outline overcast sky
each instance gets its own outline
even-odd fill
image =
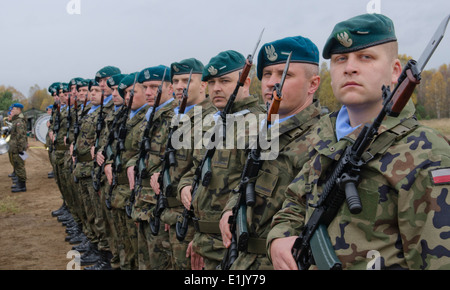
[[[37,83],[41,88],[47,88],[53,82],[67,82],[74,77],[92,78],[99,69],[107,65],[118,66],[124,74],[139,71],[147,67],[163,64],[168,66],[173,62],[192,57],[199,59],[206,65],[210,58],[225,50],[234,49],[246,56],[253,50],[261,30],[265,28],[261,44],[289,36],[301,35],[309,38],[322,50],[325,42],[336,23],[354,16],[367,12],[367,4],[376,3],[371,7],[394,20],[400,53],[418,59],[436,29],[446,15],[450,14],[450,0],[252,0],[32,0],[0,0],[0,85],[12,86],[28,97],[30,87]],[[442,63],[450,64],[450,30],[446,35],[425,69],[438,68]]]

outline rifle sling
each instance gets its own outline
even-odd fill
[[[373,159],[376,154],[380,153],[384,153],[391,145],[396,139],[401,139],[403,135],[407,134],[417,128],[419,124],[415,118],[411,117],[401,122],[401,123],[379,135],[377,139],[370,145],[368,150],[363,153],[362,158],[366,163]]]

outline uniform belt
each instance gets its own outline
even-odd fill
[[[209,234],[220,234],[219,222],[215,221],[204,221],[196,219],[193,219],[195,229],[199,232]]]
[[[127,175],[125,174],[126,175],[121,175],[117,176],[117,183],[118,185],[122,185],[129,184],[129,181]]]
[[[266,245],[266,239],[260,238],[249,237],[248,243],[248,247],[247,251],[250,253],[257,254],[261,254],[265,255],[267,254]]]
[[[81,155],[77,157],[77,161],[80,162],[88,162],[93,160],[92,157],[93,156],[89,153],[83,155]]]
[[[175,197],[167,197],[167,202],[168,206],[166,207],[171,208],[172,208],[184,205]]]
[[[69,148],[69,146],[65,145],[56,145],[55,148],[55,150],[68,150]]]

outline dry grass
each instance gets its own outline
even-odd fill
[[[9,214],[13,213],[17,213],[19,212],[19,208],[17,200],[17,198],[12,196],[6,196],[6,197],[0,200],[0,213],[5,213]]]
[[[422,124],[435,129],[440,132],[448,138],[450,138],[450,118],[442,118],[442,119],[422,120],[420,120],[420,124],[421,122]]]

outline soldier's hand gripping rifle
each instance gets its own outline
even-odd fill
[[[353,145],[349,145],[334,168],[323,187],[323,191],[317,203],[309,205],[314,208],[311,216],[293,245],[292,252],[297,265],[300,270],[307,270],[313,263],[320,269],[342,269],[342,265],[335,253],[328,234],[327,228],[337,214],[346,199],[351,214],[357,214],[362,211],[362,207],[357,190],[357,186],[359,182],[361,169],[369,161],[361,157],[375,138],[382,122],[386,115],[397,117],[409,100],[416,86],[420,83],[421,73],[426,64],[444,35],[447,24],[450,18],[450,14],[443,21],[434,35],[426,49],[418,61],[410,60],[403,70],[392,93],[389,87],[383,86],[382,90],[383,96],[383,108],[372,124],[366,124],[358,136]]]
[[[104,103],[103,105],[104,99],[104,90],[102,90],[101,100],[100,107],[99,115],[98,115],[96,127],[96,137],[94,151],[94,162],[92,174],[93,184],[93,188],[97,193],[100,189],[101,177],[102,171],[101,173],[101,168],[97,168],[98,164],[96,160],[96,156],[99,149],[99,144],[101,133],[104,127],[105,122],[104,121],[104,114],[103,109]]]
[[[173,126],[170,129],[162,162],[161,170],[159,176],[158,181],[160,192],[156,197],[156,205],[154,206],[153,213],[150,217],[149,221],[149,225],[152,235],[157,236],[160,228],[160,218],[162,213],[167,206],[167,196],[171,196],[171,193],[174,189],[171,182],[170,173],[170,168],[176,166],[176,157],[175,155],[176,151],[172,144],[172,138],[173,134],[178,128],[181,118],[185,111],[188,98],[188,92],[190,85],[193,70],[191,69],[186,88],[183,89],[182,98],[180,102],[177,123]]]
[[[256,148],[251,149],[248,155],[246,163],[243,170],[238,188],[234,190],[234,194],[238,194],[238,200],[232,210],[232,214],[229,218],[230,229],[232,236],[231,243],[227,250],[226,254],[223,259],[221,265],[221,270],[229,270],[238,256],[240,251],[247,252],[249,235],[247,227],[247,207],[253,207],[256,201],[255,192],[255,186],[259,171],[264,163],[261,157],[261,147],[257,138]],[[275,83],[272,94],[272,102],[267,113],[266,128],[261,128],[259,134],[264,135],[273,123],[273,117],[278,114],[279,107],[282,100],[282,89],[289,68],[292,52],[288,56],[280,83]]]
[[[192,203],[196,194],[199,185],[201,180],[203,186],[208,186],[212,176],[211,165],[211,161],[215,153],[216,148],[214,147],[207,150],[200,164],[196,169],[194,174],[191,192],[191,204],[190,209],[184,208],[182,215],[182,222],[178,217],[176,224],[176,236],[179,241],[183,241],[187,233],[189,220],[196,220]],[[253,57],[258,47],[263,35],[264,30],[263,28],[256,45],[253,54],[248,55],[245,65],[239,79],[233,92],[229,98],[224,109],[220,114],[220,116],[223,126],[223,132],[226,132],[226,116],[230,113],[239,89],[243,86],[248,76],[253,63]],[[216,134],[212,137],[215,139],[221,137]]]
[[[142,189],[142,180],[148,177],[146,170],[146,166],[149,156],[151,148],[150,139],[151,135],[152,136],[151,132],[154,126],[154,117],[156,113],[157,108],[159,107],[162,94],[162,89],[166,73],[166,69],[165,68],[163,75],[160,85],[158,87],[156,97],[148,120],[145,127],[142,140],[141,139],[138,161],[135,167],[135,185],[133,189],[128,202],[125,207],[125,210],[128,216],[131,217],[132,207],[134,203],[136,198],[139,194]]]

